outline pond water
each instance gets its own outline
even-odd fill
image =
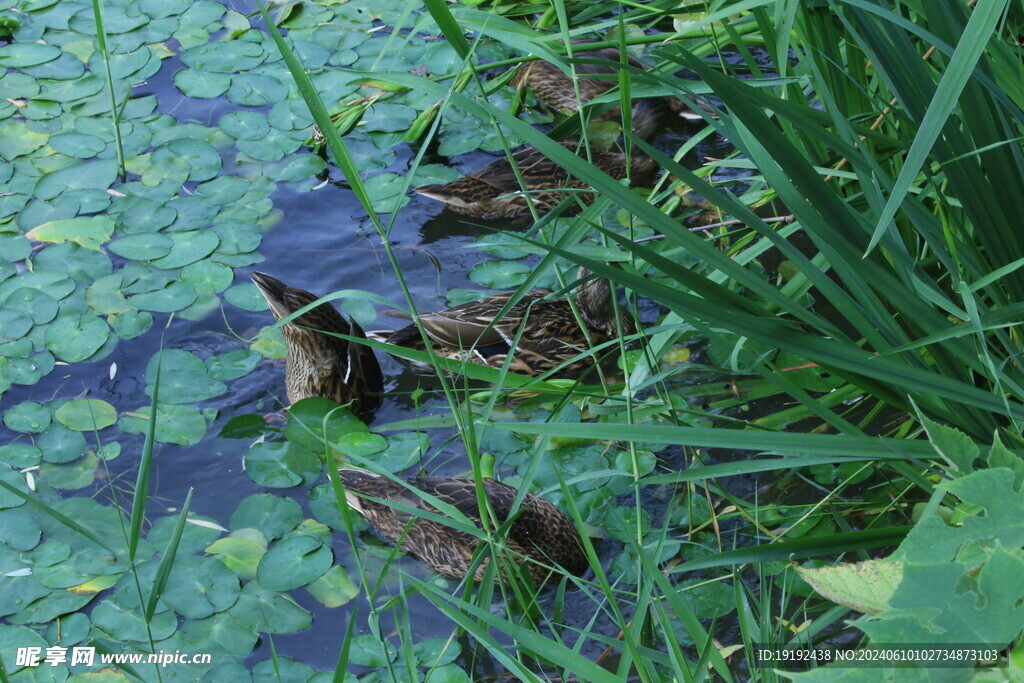
[[[269,197],[279,217],[263,230],[256,263],[234,268],[232,285],[245,285],[254,268],[320,295],[342,289],[364,290],[402,304],[402,294],[375,230],[339,172],[331,167],[326,181],[281,182]],[[148,518],[153,521],[178,511],[189,489],[194,489],[191,512],[226,527],[243,498],[269,490],[255,483],[241,466],[253,440],[222,438],[217,434],[233,416],[274,412],[284,399],[284,365],[278,361],[262,360],[252,372],[228,382],[228,390],[201,402],[199,407],[217,412],[202,438],[190,445],[158,444],[155,451]],[[59,365],[35,385],[14,384],[3,396],[4,411],[18,404],[88,396],[106,401],[121,413],[148,405],[145,377],[147,365],[158,348],[183,350],[203,360],[247,347],[258,331],[271,322],[269,312],[222,304],[196,320],[156,313],[154,326],[142,335],[120,341],[109,354],[98,360]],[[449,212],[431,200],[414,194],[397,217],[389,239],[417,305],[423,309],[445,307],[450,289],[483,289],[468,277],[474,266],[492,257],[475,248],[477,238],[505,226],[500,222],[473,221]],[[310,629],[272,636],[277,655],[298,660],[318,671],[333,670],[351,608],[370,611],[361,596],[341,608],[327,608],[304,590],[291,590],[290,596],[313,616]],[[218,125],[227,113],[241,110],[270,113],[270,105],[243,107],[225,97],[187,98],[175,84],[175,74],[187,67],[176,48],[159,69],[131,91],[134,98],[156,97],[157,111],[174,117],[178,124]],[[76,495],[92,495],[105,506],[112,503],[111,482],[122,507],[128,506],[144,435],[120,433],[121,456],[108,462],[110,482],[102,467],[94,485],[77,489]],[[416,389],[437,390],[437,382],[405,371],[396,361],[380,356],[389,394],[370,427],[415,417],[418,411],[410,396]],[[469,467],[460,441],[450,441],[454,430],[430,429],[430,474],[464,473]],[[415,592],[408,603],[421,637],[449,637],[453,624]],[[405,175],[414,154],[408,144],[393,145],[393,161],[382,153],[377,172]],[[566,624],[586,626],[593,615],[593,603],[568,599]],[[500,669],[492,659],[471,659],[468,641],[458,662],[478,677]],[[724,157],[730,149],[722,140],[714,140],[699,147],[686,163],[698,167],[703,156]],[[329,542],[336,562],[353,571],[346,535],[335,531]],[[644,505],[657,526],[673,491],[653,491]],[[270,489],[274,495],[291,497],[302,506],[304,519],[313,518],[306,487]],[[493,157],[485,152],[469,151],[450,159],[461,170],[477,168]],[[244,662],[247,668],[272,656],[270,639],[264,636]],[[415,578],[429,575],[414,559],[404,557],[396,566]],[[598,545],[607,568],[622,547],[614,541]],[[26,435],[3,426],[0,444],[27,443]],[[665,468],[683,467],[682,451],[660,453]],[[658,140],[666,149],[676,149],[685,138],[681,133],[669,133]],[[581,653],[594,660],[604,649],[591,640]],[[587,628],[616,637],[610,621]],[[244,3],[226,4],[242,16],[255,8]],[[232,151],[225,151],[224,173],[231,173]],[[211,41],[224,40],[229,28],[213,31]],[[393,625],[386,616],[381,625],[386,635]],[[438,405],[437,396],[428,392],[426,403]],[[395,595],[403,588],[393,581],[389,587]],[[391,324],[386,317],[369,326]],[[368,632],[361,620],[356,633]],[[659,311],[645,311],[652,320]],[[310,154],[304,147],[293,154]]]

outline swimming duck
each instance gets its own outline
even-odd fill
[[[357,469],[340,469],[339,474],[344,485],[347,503],[393,544],[405,533],[402,549],[413,554],[434,570],[446,577],[459,580],[467,576],[479,539],[473,535],[428,519],[417,519],[414,515],[371,499],[375,498],[444,516],[442,512],[404,486],[386,477]],[[590,567],[574,523],[553,504],[542,498],[527,493],[521,504],[504,540],[516,562],[527,563],[534,584],[538,586],[548,579],[551,566],[558,565],[577,577]],[[453,506],[480,528],[481,522],[475,485],[473,478],[450,478],[420,476],[404,480],[412,486]],[[518,489],[489,478],[483,478],[483,486],[499,525],[509,518]],[[474,580],[482,580],[488,558],[475,571]]]
[[[530,89],[537,99],[554,108],[569,114],[576,113],[580,106],[606,92],[618,84],[617,78],[599,77],[617,73],[620,60],[618,48],[609,47],[595,50],[574,51],[572,59],[581,61],[574,63],[579,98],[571,77],[553,63],[542,60],[535,60],[522,63],[516,70],[510,83],[516,90]],[[681,100],[674,97],[656,99],[664,100],[670,110],[684,120],[699,121],[702,117]],[[620,108],[616,107],[602,114],[599,118],[603,120],[621,120]],[[627,58],[629,66],[639,70],[647,70],[647,65],[630,54]]]
[[[509,370],[534,377],[559,366],[590,348],[619,337],[619,324],[624,335],[632,335],[636,329],[632,315],[622,311],[617,325],[611,285],[607,279],[593,278],[576,288],[575,301],[586,330],[581,329],[567,299],[544,300],[551,292],[545,289],[531,289],[497,321],[497,316],[512,294],[499,294],[436,312],[420,313],[419,319],[431,342],[432,353],[442,357],[500,368],[510,352],[513,356]],[[395,331],[370,331],[368,338],[426,352],[424,341],[415,325],[411,324]],[[593,363],[593,357],[588,357],[562,368],[563,373],[577,372]],[[433,366],[420,362],[398,359],[419,372],[433,373]],[[593,274],[582,267],[578,273],[581,280]],[[387,314],[408,319],[406,314],[387,310]],[[518,347],[511,347],[519,334]]]
[[[433,184],[417,187],[413,191],[444,203],[453,212],[484,218],[514,217],[529,212],[528,200],[522,190],[514,168],[507,157],[503,157],[463,177],[446,184]],[[587,190],[590,186],[577,179],[534,147],[527,147],[514,153],[512,159],[538,212],[543,214],[553,209],[565,196],[566,191]],[[619,180],[628,176],[633,184],[645,184],[653,178],[657,165],[651,158],[636,149],[631,160],[621,151],[593,148],[589,150],[575,139],[558,143],[589,161],[612,178]],[[637,101],[632,118],[634,133],[647,140],[656,133],[668,107],[660,99],[647,98]],[[591,192],[582,192],[580,198],[587,202]]]
[[[335,333],[365,338],[365,333],[356,322],[347,320],[329,303],[323,303],[281,327],[287,344],[286,385],[288,400],[292,404],[304,398],[315,396],[324,397],[341,404],[352,402],[353,410],[365,417],[380,405],[383,388],[382,373],[372,349],[325,333]],[[265,298],[274,317],[278,321],[316,300],[317,296],[305,290],[287,286],[279,280],[263,273],[253,271],[251,279]]]

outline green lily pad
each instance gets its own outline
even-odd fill
[[[18,404],[6,410],[3,414],[3,421],[6,426],[14,431],[26,433],[40,433],[47,429],[51,422],[51,413],[47,408],[35,402],[27,401]]]
[[[89,249],[97,250],[110,239],[115,226],[113,220],[106,216],[95,216],[85,218],[81,217],[47,222],[39,225],[25,234],[31,240],[59,243],[71,241]]]
[[[182,616],[191,619],[201,619],[231,607],[237,599],[240,592],[239,578],[221,562],[214,558],[202,558],[195,556],[187,556],[175,558],[175,571],[172,571],[161,599]]]
[[[62,53],[59,47],[32,42],[17,42],[0,47],[0,67],[9,68],[20,68],[29,67],[52,61],[60,57]]]
[[[0,341],[6,342],[15,341],[25,336],[33,328],[33,322],[28,316],[20,312],[12,310],[0,310],[0,325],[3,329],[1,334]]]
[[[132,310],[121,290],[123,279],[121,272],[97,279],[85,292],[85,299],[93,313],[103,315],[117,314]]]
[[[77,612],[94,598],[94,594],[80,595],[64,590],[52,591],[41,598],[29,603],[24,609],[6,618],[9,622],[17,624],[47,624],[64,615]]]
[[[346,436],[355,433],[369,434],[369,428],[348,410],[327,399],[319,397],[311,397],[293,404],[288,411],[288,420],[285,430],[285,437],[291,442],[317,452],[322,451],[326,442],[337,443]],[[325,419],[329,413],[330,417],[325,424]]]
[[[11,162],[19,156],[30,154],[44,145],[49,138],[47,134],[30,130],[24,123],[9,123],[0,129],[0,157]]]
[[[250,654],[254,648],[259,638],[258,634],[251,628],[240,624],[231,613],[218,613],[207,619],[198,621],[188,620],[183,626],[183,631],[198,642],[207,643],[214,643],[230,653],[242,656]],[[230,659],[211,668],[204,677],[203,681],[251,681],[251,674],[247,669],[236,661]]]
[[[322,469],[321,463],[318,457],[301,446],[290,442],[263,442],[253,445],[245,455],[244,466],[249,476],[256,484],[270,488],[287,488],[310,483],[320,476]]]
[[[110,242],[107,248],[112,252],[127,259],[143,261],[157,259],[169,254],[175,243],[169,236],[162,234],[146,233],[130,234]]]
[[[4,463],[11,467],[18,469],[33,466],[39,464],[42,455],[40,450],[33,445],[25,443],[12,443],[4,446],[0,446],[0,463]]]
[[[171,313],[185,308],[195,302],[198,297],[195,287],[183,282],[171,282],[161,289],[134,295],[129,300],[130,304],[137,309],[161,313]]]
[[[221,130],[236,140],[257,140],[266,136],[270,132],[270,127],[264,114],[251,111],[232,111],[222,116],[219,123]]]
[[[234,76],[226,95],[228,100],[236,104],[247,106],[267,106],[289,98],[289,87],[274,77],[262,74],[250,74]]]
[[[180,138],[171,141],[153,151],[151,158],[154,164],[159,164],[171,159],[183,160],[188,163],[191,170],[188,176],[189,181],[197,182],[209,180],[217,175],[223,163],[220,154],[208,143],[201,140],[189,138]]]
[[[263,62],[266,56],[262,45],[256,43],[240,41],[214,42],[186,50],[181,56],[182,62],[188,66],[212,72],[220,72],[230,74],[240,73],[252,70]]]
[[[154,266],[163,269],[179,268],[196,262],[210,255],[217,247],[219,243],[219,238],[215,232],[208,230],[193,230],[191,231],[171,233],[170,237],[173,241],[173,245],[169,254],[152,262]]]
[[[5,671],[13,673],[22,669],[23,665],[16,663],[16,655],[19,648],[38,648],[40,663],[45,656],[46,648],[50,646],[39,634],[32,630],[23,626],[1,624],[0,629],[0,660]]]
[[[296,604],[294,600],[286,594],[266,589],[254,580],[245,585],[237,602],[229,611],[239,624],[259,632],[276,634],[297,632],[308,628],[312,621],[311,614]]]
[[[237,379],[250,373],[256,367],[260,360],[260,355],[245,349],[237,349],[232,351],[205,359],[205,363],[212,378],[223,381]]]
[[[201,99],[210,99],[218,97],[227,92],[231,85],[231,76],[227,74],[211,72],[187,67],[176,72],[173,78],[175,86],[186,96]]]
[[[246,497],[231,516],[230,527],[236,530],[247,528],[257,529],[268,539],[276,539],[295,528],[302,521],[302,509],[298,502],[290,498],[279,497],[269,493],[260,493]]]
[[[21,288],[11,293],[3,302],[4,309],[15,312],[19,312],[26,316],[36,325],[49,323],[56,317],[58,310],[58,305],[55,299],[39,289]]]
[[[45,431],[35,438],[35,444],[42,452],[44,461],[57,464],[66,463],[76,460],[85,452],[87,445],[86,438],[82,433],[68,429],[60,424],[51,424]]]
[[[233,535],[228,537],[219,539],[205,549],[206,553],[214,556],[239,577],[246,580],[252,580],[256,578],[257,567],[260,560],[267,551],[265,540],[263,544],[251,538]]]
[[[469,279],[481,285],[499,289],[511,289],[519,286],[532,271],[531,267],[524,263],[516,261],[490,261],[481,263],[473,267],[469,275]]]
[[[429,667],[440,667],[455,661],[458,657],[461,649],[459,643],[445,638],[425,638],[413,644],[413,652],[419,665]]]
[[[114,330],[118,337],[125,340],[134,338],[148,331],[152,325],[154,320],[152,314],[146,311],[130,310],[118,315],[117,315],[112,324]]]
[[[153,397],[157,373],[157,363],[160,367],[159,400],[161,404],[189,404],[218,396],[228,389],[224,383],[210,377],[207,367],[201,360],[189,352],[178,349],[165,349],[153,355],[146,367],[146,392],[148,396]]]
[[[51,147],[60,153],[74,158],[87,159],[94,157],[99,154],[106,148],[107,144],[104,140],[94,135],[78,133],[60,133],[50,137],[48,142]]]
[[[333,553],[331,549],[318,540],[307,536],[293,536],[274,544],[261,559],[257,569],[257,579],[262,586],[271,590],[289,590],[303,586],[323,576],[333,563]]]
[[[327,607],[331,608],[343,605],[350,601],[359,594],[359,588],[352,582],[344,568],[339,565],[334,565],[320,577],[306,586],[311,595]]]
[[[92,315],[71,315],[60,316],[46,328],[45,337],[46,348],[59,358],[68,362],[77,362],[85,360],[97,352],[107,340],[111,331],[106,322]]]
[[[349,662],[355,664],[372,668],[376,668],[385,666],[396,658],[397,652],[390,643],[382,642],[378,637],[371,634],[365,634],[353,637],[351,644]]]
[[[326,162],[319,156],[311,154],[305,155],[292,155],[271,167],[264,169],[268,176],[276,181],[293,181],[302,180],[316,176],[326,170]]]
[[[117,419],[117,412],[115,408],[105,401],[98,399],[79,399],[66,402],[55,411],[54,415],[59,422],[71,430],[82,432],[99,430],[113,425]]]
[[[206,433],[207,422],[200,410],[193,405],[169,405],[159,404],[156,416],[157,423],[155,433],[156,441],[163,443],[173,443],[183,446],[189,446],[198,443]],[[130,434],[145,434],[148,429],[148,422],[152,406],[143,406],[130,413],[125,413],[118,419],[121,430]]]
[[[230,285],[234,277],[234,273],[231,268],[223,264],[207,259],[185,266],[180,273],[181,280],[194,286],[199,292],[216,293],[223,291]]]
[[[224,294],[226,300],[233,305],[241,309],[251,311],[265,311],[268,307],[266,300],[259,292],[253,283],[246,283],[233,286],[227,289]]]
[[[117,160],[106,160],[77,162],[62,169],[43,176],[36,185],[34,192],[35,196],[44,200],[50,200],[74,190],[87,189],[95,189],[106,190],[116,181],[118,172]]]
[[[152,633],[153,640],[162,640],[170,637],[177,629],[177,616],[170,610],[154,615],[148,627],[141,614],[138,610],[122,607],[109,598],[93,609],[91,616],[94,626],[117,640],[141,642],[148,641],[148,633]]]

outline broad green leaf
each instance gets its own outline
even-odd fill
[[[95,216],[86,218],[76,218],[53,221],[39,225],[26,233],[27,238],[34,240],[57,243],[71,241],[89,249],[97,250],[109,240],[114,229],[114,221],[106,216]]]
[[[856,563],[842,563],[834,566],[814,568],[806,567],[796,567],[797,574],[806,581],[820,594],[833,602],[849,607],[865,614],[877,614],[888,608],[889,600],[903,578],[903,565],[898,562],[883,560],[869,560]]]
[[[66,427],[75,431],[88,432],[103,429],[114,424],[117,419],[117,413],[115,408],[104,400],[98,399],[79,399],[66,402],[55,411],[54,415],[58,421]]]

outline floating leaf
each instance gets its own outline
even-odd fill
[[[214,558],[201,558],[194,556],[176,558],[174,567],[161,598],[165,602],[180,615],[190,619],[201,619],[226,609],[235,603],[240,592],[240,585],[237,577],[221,562]]]
[[[231,85],[231,76],[227,74],[217,73],[191,68],[186,68],[175,72],[173,79],[175,85],[185,96],[202,99],[210,99],[218,97],[227,92]]]
[[[294,499],[281,497],[268,493],[260,493],[249,496],[242,501],[232,515],[230,524],[232,529],[256,528],[268,539],[275,539],[294,529],[302,521],[302,508]]]
[[[237,349],[226,353],[210,357],[205,362],[211,377],[217,380],[232,380],[245,376],[255,369],[260,360],[260,355],[245,349]]]
[[[371,634],[357,635],[352,639],[349,662],[355,664],[372,668],[384,667],[390,662],[394,661],[397,653],[393,646],[389,643],[381,641],[378,637]]]
[[[49,136],[44,133],[31,130],[23,123],[9,123],[0,129],[0,157],[11,162],[18,157],[32,153],[46,143]]]
[[[14,312],[19,312],[26,316],[36,325],[44,324],[50,322],[56,317],[58,310],[58,304],[54,298],[40,290],[28,288],[21,288],[11,293],[3,303],[4,309]],[[5,324],[5,337],[7,331]]]
[[[263,587],[273,590],[290,590],[307,584],[322,576],[333,564],[333,553],[330,548],[314,538],[307,536],[294,536],[275,543],[261,559],[257,569],[257,579]]]
[[[469,275],[469,279],[481,285],[499,289],[511,289],[519,286],[532,271],[531,267],[524,263],[516,261],[488,261],[474,266]]]
[[[250,538],[232,535],[228,537],[219,539],[205,549],[205,552],[214,556],[239,577],[246,580],[256,579],[256,573],[259,562],[267,550],[266,546]]]
[[[129,301],[131,305],[138,309],[162,313],[171,313],[185,308],[195,302],[198,297],[195,287],[183,282],[172,282],[161,289],[132,296]]]
[[[15,341],[25,336],[33,328],[33,322],[28,316],[20,312],[12,310],[0,310],[0,326],[2,326],[2,337],[0,337],[0,341],[5,342]]]
[[[66,402],[55,411],[54,415],[58,421],[66,427],[75,431],[88,432],[103,429],[114,424],[117,418],[117,413],[114,407],[105,401],[98,399],[79,399]]]
[[[115,182],[118,172],[118,165],[116,160],[100,160],[79,162],[43,176],[36,185],[34,191],[35,195],[41,199],[49,200],[75,190],[88,189],[95,189],[106,190]]]
[[[152,314],[146,311],[130,310],[118,315],[117,315],[112,324],[115,332],[121,339],[132,339],[148,331],[153,322],[153,318]]]
[[[0,67],[9,68],[22,68],[34,66],[55,60],[62,55],[60,48],[50,45],[32,42],[17,42],[0,47]]]
[[[268,307],[266,300],[252,282],[233,286],[227,289],[224,294],[226,300],[233,305],[243,310],[256,311],[265,311]]]
[[[268,176],[276,181],[292,181],[301,180],[319,175],[326,170],[326,162],[319,156],[311,154],[304,155],[291,155],[279,163],[265,170]]]
[[[150,636],[156,640],[162,640],[171,636],[177,629],[177,616],[170,610],[154,615],[149,625],[144,621],[140,611],[123,607],[115,602],[112,598],[108,598],[93,609],[91,616],[94,625],[117,640],[146,642]]]
[[[224,383],[210,377],[206,364],[190,352],[178,349],[164,349],[151,357],[146,369],[146,392],[151,398],[154,394],[158,362],[160,367],[160,377],[159,398],[162,404],[188,404],[218,396],[228,389]]]
[[[207,423],[199,409],[192,405],[168,405],[160,404],[157,411],[156,440],[162,443],[173,443],[183,446],[188,446],[198,443],[206,433]],[[151,406],[143,406],[130,413],[124,413],[119,420],[119,427],[128,434],[143,434],[147,432]]]
[[[236,104],[247,106],[267,106],[283,100],[289,97],[289,88],[276,78],[267,75],[250,73],[233,77],[227,96],[228,100]]]
[[[318,457],[298,444],[287,442],[262,442],[252,446],[245,456],[244,465],[249,476],[256,484],[271,488],[287,488],[310,483],[318,477],[323,469]]]
[[[220,154],[207,142],[191,138],[180,138],[171,141],[153,151],[151,157],[154,164],[159,164],[171,159],[186,161],[191,169],[187,180],[195,182],[204,181],[216,177],[222,166],[222,160]]]
[[[264,114],[251,111],[232,111],[222,116],[219,123],[221,130],[236,140],[257,140],[266,136],[270,132],[270,127]]]
[[[297,632],[308,628],[312,620],[311,614],[302,608],[288,595],[268,590],[255,581],[244,585],[237,603],[230,609],[230,613],[241,625],[260,632],[276,634]]]
[[[344,568],[339,565],[334,565],[322,576],[306,586],[311,595],[327,607],[331,608],[344,605],[359,594],[359,588],[352,582]]]
[[[172,233],[170,237],[173,241],[173,245],[169,254],[152,262],[155,267],[166,269],[180,268],[198,261],[213,253],[219,243],[219,238],[216,233],[210,230],[194,230],[190,231]]]
[[[77,362],[85,360],[97,352],[107,340],[110,334],[110,328],[107,323],[93,315],[72,315],[60,316],[45,329],[45,346],[57,357],[68,362]]]
[[[97,250],[109,240],[114,228],[114,221],[106,216],[95,216],[86,218],[76,218],[47,222],[36,227],[25,234],[31,240],[59,243],[69,240],[89,249]]]
[[[103,139],[94,135],[79,133],[60,133],[50,137],[48,142],[51,147],[62,154],[75,158],[86,159],[94,157],[99,154],[106,148],[107,144]]]
[[[36,402],[28,401],[17,404],[3,412],[3,421],[6,426],[14,431],[26,433],[37,433],[42,432],[48,428],[51,422],[51,414],[48,409]]]
[[[82,433],[68,429],[60,424],[52,424],[41,434],[35,438],[35,444],[42,452],[44,461],[57,464],[66,463],[76,460],[83,454],[87,446],[86,438]]]
[[[127,259],[143,261],[157,259],[169,254],[175,243],[169,236],[163,234],[147,233],[125,235],[109,243],[108,249],[112,252]]]

